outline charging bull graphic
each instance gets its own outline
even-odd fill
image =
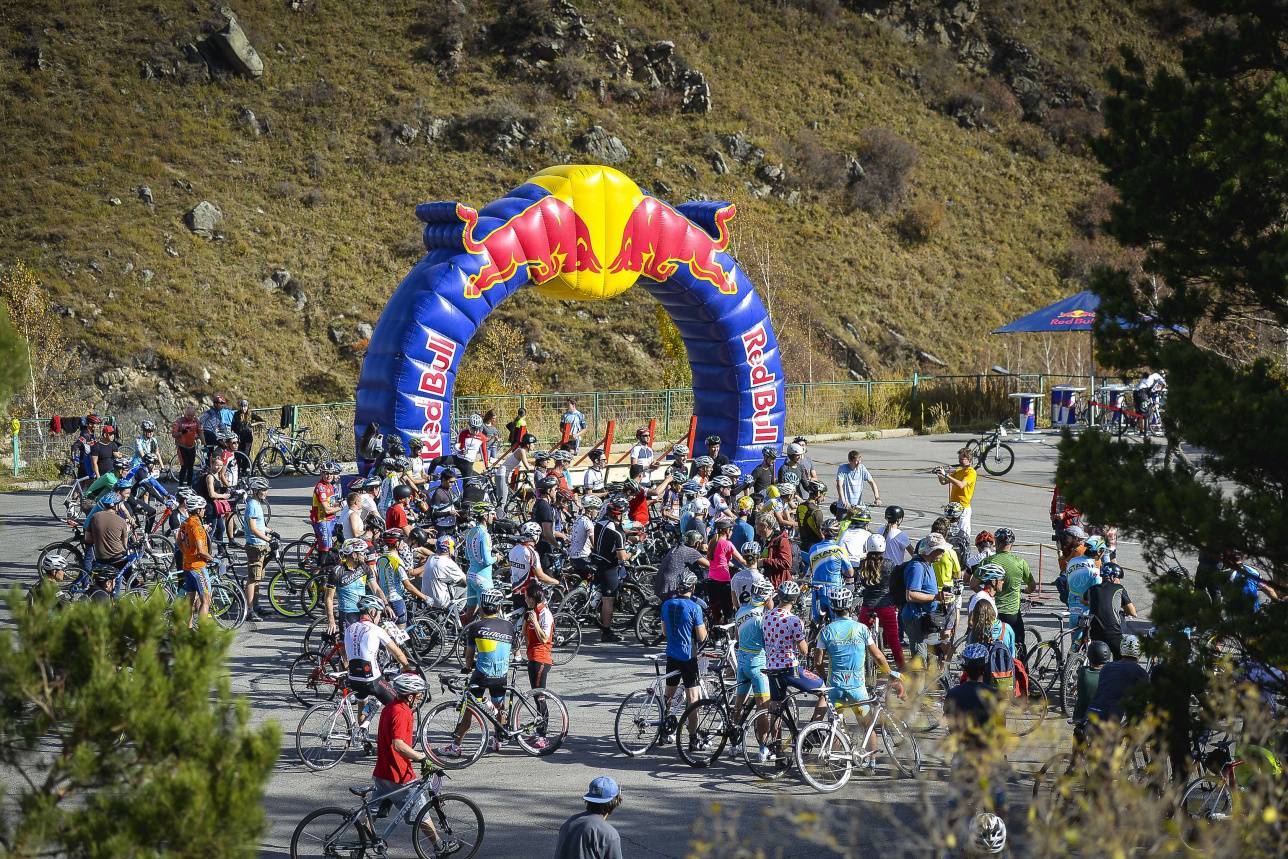
[[[749,469],[760,461],[760,447],[783,442],[784,382],[776,339],[761,300],[728,250],[734,205],[702,201],[673,206],[649,194],[618,170],[593,164],[551,167],[480,210],[454,202],[421,204],[415,212],[424,225],[426,254],[392,295],[373,333],[357,387],[356,435],[375,422],[383,432],[424,438],[428,456],[451,452],[453,385],[467,344],[492,309],[526,283],[550,298],[588,300],[612,298],[639,282],[667,310],[682,335],[692,367],[698,438],[720,435],[732,460]]]

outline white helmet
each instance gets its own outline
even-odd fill
[[[367,545],[365,541],[359,538],[351,538],[343,542],[339,548],[339,555],[344,556],[357,555],[366,557]]]
[[[524,522],[520,529],[520,537],[524,540],[539,540],[542,535],[542,526],[538,523],[534,521]]]
[[[468,424],[471,429],[481,429],[483,425],[483,419],[481,415],[477,413],[469,415]]]
[[[583,506],[587,511],[596,510],[602,507],[604,502],[600,496],[594,495],[590,495],[585,498],[583,502]]]
[[[1139,658],[1142,652],[1142,648],[1140,640],[1136,635],[1128,634],[1122,637],[1120,644],[1120,652],[1123,657],[1128,658]]]
[[[61,555],[48,555],[41,561],[41,570],[48,572],[66,571],[67,567],[67,563],[66,558]]]
[[[708,499],[699,495],[692,502],[694,513],[706,513],[710,508],[710,503]]]
[[[191,512],[199,512],[205,509],[207,502],[205,498],[194,493],[188,496],[185,502],[186,508]]]
[[[405,697],[424,692],[426,688],[426,682],[419,675],[408,673],[401,673],[392,680],[391,684],[397,693]]]
[[[991,813],[980,813],[973,818],[970,824],[966,847],[969,853],[976,856],[996,855],[1001,853],[1004,849],[1006,844],[1006,827],[1001,818]]]
[[[785,455],[790,456],[800,456],[803,452],[802,448],[797,444],[793,443],[789,443],[785,449]]]
[[[865,550],[867,554],[881,554],[885,552],[886,546],[886,539],[883,535],[874,533],[867,538],[865,545]]]

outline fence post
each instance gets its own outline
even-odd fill
[[[976,374],[975,380],[976,384],[976,389],[977,399],[982,396],[982,374]]]
[[[592,393],[592,417],[595,435],[599,436],[600,408],[600,396],[599,392]]]
[[[14,428],[12,438],[13,468],[13,478],[19,477],[20,463],[20,444],[18,430],[19,430],[17,418],[13,420]]]
[[[669,388],[664,391],[663,414],[663,433],[665,437],[670,438],[671,429],[670,428],[672,391]]]
[[[919,403],[918,399],[919,387],[919,373],[915,370],[911,382],[911,399],[910,420],[914,425],[914,429],[918,431],[924,423],[919,412]]]
[[[873,382],[870,379],[867,383],[867,392],[868,414],[869,420],[871,420],[874,404]]]

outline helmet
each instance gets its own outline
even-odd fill
[[[967,843],[967,851],[974,855],[998,855],[1004,850],[1006,843],[1006,827],[1001,818],[991,813],[979,813],[970,822]]]
[[[122,451],[118,451],[113,454],[114,468],[126,468],[130,465],[131,457]]]
[[[677,583],[677,590],[680,592],[692,591],[697,584],[698,578],[696,574],[689,570],[685,570],[680,576]]]
[[[871,534],[867,539],[865,545],[865,552],[870,555],[873,554],[884,554],[886,547],[886,540],[884,536],[880,534]]]
[[[426,689],[426,682],[418,675],[410,673],[400,673],[390,682],[396,692],[403,697],[408,697],[415,694],[423,693]]]
[[[705,444],[710,445],[718,445],[722,443],[721,437],[713,434],[714,435],[708,435],[705,439]]]
[[[627,510],[629,505],[627,499],[620,495],[614,495],[607,500],[606,505],[606,510],[610,513],[620,514]]]
[[[987,663],[989,655],[989,651],[987,645],[976,642],[967,645],[963,650],[963,659],[968,663]]]
[[[794,443],[789,443],[785,448],[785,456],[798,456],[802,455],[803,451],[800,446]]]
[[[566,450],[560,449],[552,452],[552,458],[557,462],[566,463],[572,461],[572,454]]]
[[[481,520],[496,510],[492,502],[482,501],[476,503],[471,506],[470,511],[474,519]]]
[[[468,419],[468,424],[471,429],[477,430],[482,428],[483,424],[483,419],[481,415],[477,413],[472,413]]]
[[[583,507],[588,511],[601,509],[605,501],[600,496],[594,495],[588,495],[582,502]]]
[[[505,597],[501,590],[494,588],[490,588],[481,592],[480,599],[480,605],[485,611],[489,610],[494,611],[501,606]]]
[[[394,488],[392,493],[394,501],[397,502],[404,501],[412,497],[413,491],[410,487],[405,484],[400,484]]]
[[[762,552],[762,548],[758,542],[753,540],[745,542],[741,545],[739,550],[743,557],[748,560],[758,558]]]
[[[95,563],[91,571],[94,578],[98,580],[114,579],[122,572],[116,567],[110,564],[102,563]]]
[[[450,536],[442,536],[436,541],[435,546],[436,551],[441,554],[453,554],[455,550],[456,544],[454,538]]]
[[[710,503],[708,499],[699,495],[693,502],[693,512],[698,513],[706,513],[710,508]]]
[[[419,451],[424,447],[424,443],[422,439],[416,436],[412,436],[408,438],[407,446],[410,451]]]
[[[395,458],[405,454],[405,448],[400,439],[394,438],[388,440],[385,449],[386,458]]]
[[[695,547],[703,541],[703,534],[700,530],[687,530],[683,535],[683,540],[684,544],[691,547]]]
[[[1103,665],[1112,660],[1112,653],[1108,644],[1103,641],[1096,640],[1091,642],[1088,646],[1088,659],[1092,665]]]
[[[802,435],[798,435],[792,439],[792,442],[803,445],[807,443],[808,439]]]
[[[1085,541],[1088,537],[1087,533],[1081,526],[1073,525],[1066,529],[1061,533],[1061,537],[1067,537],[1079,541]]]
[[[324,475],[337,475],[341,473],[341,467],[336,461],[327,461],[322,464],[319,471]]]
[[[402,471],[408,471],[411,467],[411,462],[409,458],[404,455],[399,455],[392,460],[392,465],[395,470]]]
[[[714,459],[711,457],[703,455],[698,457],[693,461],[698,468],[710,468],[714,467]]]
[[[249,491],[254,492],[258,492],[267,491],[270,487],[269,481],[262,477],[251,477],[247,484]]]
[[[375,563],[379,561],[383,554],[382,549],[378,546],[372,545],[367,547],[365,555],[365,560],[369,563]]]
[[[365,555],[367,547],[365,541],[359,538],[351,538],[343,542],[339,548],[339,554],[342,556],[361,555]]]
[[[107,492],[100,498],[100,502],[103,506],[108,507],[114,506],[122,502],[121,496],[116,492]]]
[[[151,432],[156,430],[156,426],[154,422],[150,420],[143,420],[140,425],[141,432]]]
[[[598,461],[605,458],[605,454],[603,450],[599,448],[595,448],[589,452],[588,457],[591,461]]]
[[[981,582],[1004,580],[1005,576],[1005,570],[1001,565],[994,563],[985,563],[978,569],[977,576]]]
[[[850,509],[850,516],[851,528],[855,525],[867,525],[872,521],[871,512],[865,507],[860,506]]]
[[[995,544],[995,539],[994,535],[986,530],[982,530],[975,538],[975,544],[977,548],[987,544]]]
[[[414,546],[427,547],[432,545],[431,540],[434,536],[434,534],[418,526],[413,526],[408,535],[408,541]]]
[[[778,492],[778,497],[785,498],[789,497],[795,493],[796,489],[796,482],[784,480],[783,482],[776,484],[772,487]]]
[[[142,456],[142,462],[149,466],[154,466],[160,463],[159,457],[151,453],[147,453]]]
[[[721,467],[720,472],[722,476],[732,479],[740,478],[742,473],[740,468],[736,465],[732,464],[726,464]]]
[[[534,460],[539,463],[543,461],[551,459],[551,454],[547,451],[537,451],[533,453]]]
[[[892,523],[896,523],[902,520],[905,515],[904,509],[896,505],[891,505],[886,508],[884,516],[887,522]]]
[[[382,484],[382,480],[374,476],[362,481],[360,486],[355,485],[355,487],[365,490],[379,489]]]
[[[366,594],[359,598],[357,605],[358,610],[361,614],[376,613],[382,612],[384,608],[384,601],[379,597],[373,594]]]
[[[101,423],[101,418],[97,414],[91,413],[86,416],[85,422],[89,425],[97,425]]]
[[[794,581],[788,580],[779,585],[778,590],[779,598],[785,602],[793,602],[800,596],[801,590],[799,585]]]
[[[697,480],[688,480],[681,487],[683,492],[690,494],[695,494],[701,491],[702,486]]]
[[[949,502],[944,509],[944,515],[951,520],[959,520],[964,513],[965,507],[959,502]]]
[[[828,592],[828,602],[831,607],[840,610],[846,610],[852,605],[854,598],[854,593],[852,589],[843,585],[831,587]]]
[[[771,458],[775,459],[780,455],[776,446],[766,446],[761,450],[763,457],[768,459]]]
[[[520,538],[523,540],[539,540],[542,535],[542,526],[538,523],[534,521],[528,521],[523,524],[520,529]]]
[[[536,481],[536,488],[543,491],[548,492],[556,488],[559,484],[558,478],[546,476]]]
[[[200,512],[207,506],[207,502],[205,498],[194,493],[186,497],[185,504],[186,508],[191,512]]]
[[[840,534],[840,522],[834,518],[828,518],[821,523],[820,532],[824,537],[834,537]]]
[[[1087,548],[1091,550],[1093,554],[1098,556],[1106,550],[1106,542],[1102,536],[1096,535],[1089,537],[1086,541]]]
[[[677,465],[670,469],[669,474],[670,478],[674,481],[683,483],[687,480],[688,470],[681,465]]]
[[[1015,543],[1016,535],[1012,529],[1006,527],[1002,527],[995,530],[994,535],[998,545],[1008,545]]]
[[[827,486],[820,481],[814,480],[809,480],[804,483],[804,490],[814,496],[823,496],[827,494]]]
[[[758,580],[751,585],[750,592],[751,602],[756,603],[763,603],[773,594],[774,590],[772,584],[767,580]]]
[[[709,483],[712,487],[721,488],[732,488],[734,482],[728,477],[722,475],[712,478]]]
[[[1114,562],[1105,562],[1102,566],[1100,571],[1103,578],[1107,578],[1120,579],[1124,577],[1124,570],[1120,565]]]
[[[755,504],[752,498],[746,495],[743,495],[737,499],[736,508],[739,513],[750,513],[754,508]]]
[[[677,443],[672,448],[672,454],[675,458],[680,459],[686,458],[690,452],[690,451],[687,445],[682,443]]]
[[[215,395],[213,398],[213,405],[227,405],[227,399],[221,395]]]
[[[405,539],[406,535],[405,531],[401,528],[396,527],[385,530],[382,535],[382,539],[388,544],[395,544]]]
[[[648,427],[638,427],[635,434],[638,438],[639,436],[647,437],[649,433]]]
[[[41,562],[41,570],[48,572],[63,571],[67,569],[67,563],[66,558],[61,555],[47,555]]]
[[[1142,651],[1141,643],[1138,637],[1131,634],[1123,636],[1120,643],[1120,654],[1126,658],[1139,658]]]
[[[520,444],[525,446],[535,444],[537,439],[532,433],[525,433],[520,440]]]

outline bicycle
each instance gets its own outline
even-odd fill
[[[334,704],[328,701],[313,706],[301,717],[295,732],[295,743],[297,754],[304,765],[311,770],[322,771],[335,767],[355,745],[360,746],[366,756],[372,754],[375,746],[368,726],[379,710],[379,703],[373,695],[364,699],[360,709],[353,703],[356,698],[348,682],[347,673],[341,678],[336,678],[337,687],[343,690]],[[398,628],[387,622],[385,628],[397,642],[399,636],[392,631]]]
[[[1015,457],[1013,447],[1000,440],[1006,437],[1008,429],[1015,430],[1015,425],[1008,421],[998,425],[996,429],[983,433],[978,439],[969,439],[963,447],[969,451],[976,465],[992,476],[1003,476],[1013,468]]]
[[[600,607],[603,597],[599,589],[592,584],[593,574],[574,571],[562,580],[576,582],[571,589],[565,590],[566,585],[553,586],[550,601],[552,606],[557,606],[560,612],[570,614],[580,622],[584,621],[598,627],[600,621]],[[613,613],[610,623],[614,630],[623,630],[634,624],[637,615],[648,602],[639,586],[629,581],[622,581],[614,601]]]
[[[1065,625],[1072,615],[1066,611],[1056,613],[1059,629],[1051,639],[1041,640],[1035,645],[1029,648],[1026,666],[1030,683],[1034,684],[1042,690],[1048,699],[1058,699],[1060,711],[1065,716],[1069,715],[1076,701],[1080,672],[1086,661],[1086,650],[1089,637],[1089,617],[1083,616],[1072,626]],[[1074,642],[1075,635],[1081,631],[1080,641]]]
[[[50,490],[48,497],[48,503],[51,514],[55,520],[63,521],[69,518],[74,518],[84,512],[83,503],[86,499],[84,493],[95,480],[91,475],[86,477],[76,478],[70,482],[61,483]],[[75,474],[74,466],[69,467],[65,466],[63,476],[70,476]]]
[[[794,744],[795,763],[805,781],[819,792],[834,792],[848,783],[856,763],[874,770],[882,748],[891,765],[890,775],[901,778],[915,778],[921,768],[921,756],[915,737],[907,725],[892,715],[886,705],[891,685],[887,683],[868,698],[847,707],[869,706],[874,708],[869,715],[867,727],[855,750],[844,722],[843,708],[831,705],[825,719],[812,722],[802,728]],[[869,749],[875,735],[880,737],[880,747]]]
[[[256,455],[250,471],[270,479],[280,477],[289,466],[298,474],[318,475],[323,463],[331,458],[329,451],[320,443],[313,442],[306,438],[310,430],[306,427],[297,428],[293,436],[278,428],[268,426],[265,441]]]
[[[678,684],[671,700],[667,701],[665,693],[667,682],[679,677],[681,672],[673,671],[663,674],[662,668],[667,658],[665,654],[651,654],[646,657],[653,665],[657,677],[646,688],[629,693],[618,707],[614,725],[614,737],[617,747],[626,755],[637,758],[664,742],[664,738],[675,733],[678,720],[685,708],[684,691]],[[706,676],[709,663],[706,657],[699,657],[700,690],[703,697],[709,697],[712,691]]]
[[[566,739],[569,722],[567,708],[558,696],[546,689],[536,689],[525,692],[513,686],[516,666],[511,664],[502,709],[508,707],[508,716],[503,724],[486,694],[481,698],[474,695],[465,675],[439,674],[440,689],[460,694],[457,700],[440,703],[427,714],[420,731],[422,747],[435,763],[447,769],[463,769],[478,761],[490,745],[497,751],[502,743],[513,741],[527,754],[534,757],[548,756],[556,752]],[[459,747],[459,753],[448,753],[448,743]],[[465,734],[457,740],[457,732],[463,722]]]
[[[336,807],[322,807],[305,816],[293,831],[290,847],[291,859],[316,856],[360,858],[388,856],[392,836],[401,823],[411,826],[411,840],[417,856],[426,859],[451,855],[460,859],[469,859],[477,855],[484,839],[485,821],[477,804],[463,795],[442,792],[443,772],[428,772],[422,767],[422,777],[377,800],[367,799],[376,787],[349,788],[349,792],[361,799],[361,806],[351,811]],[[392,815],[393,797],[406,794]],[[376,820],[389,819],[382,829]]]

